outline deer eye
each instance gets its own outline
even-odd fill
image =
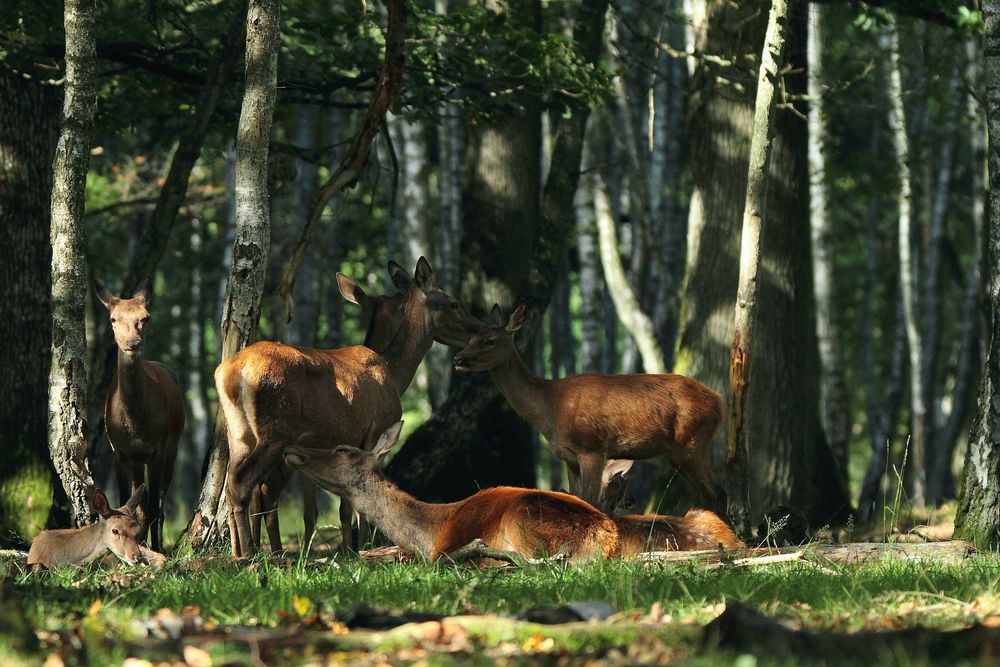
[[[110,321],[112,324],[116,323],[116,318],[112,317],[110,320]]]
[[[455,311],[459,310],[459,306],[458,302],[453,302],[449,305],[453,311]]]
[[[116,528],[113,528],[112,531],[113,535],[117,536],[120,535],[120,531]]]

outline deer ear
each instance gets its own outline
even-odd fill
[[[434,275],[433,270],[425,257],[421,256],[418,261],[414,275],[414,283],[422,290],[427,290],[432,286]]]
[[[112,514],[112,512],[107,498],[101,489],[95,489],[94,502],[94,506],[98,514],[102,518],[106,518]]]
[[[144,483],[138,486],[133,492],[131,496],[126,503],[125,506],[130,512],[135,512],[136,508],[140,505],[145,495],[145,487]]]
[[[504,326],[504,317],[501,309],[498,304],[494,304],[488,316],[487,323],[491,326]]]
[[[513,333],[522,327],[526,318],[526,305],[521,301],[512,312],[506,324],[506,331],[509,333]]]
[[[413,281],[407,271],[400,265],[394,261],[388,261],[388,269],[391,281],[398,291],[404,295],[408,293],[412,285]]]
[[[336,277],[340,293],[343,297],[347,301],[357,305],[363,305],[367,298],[367,295],[361,286],[354,280],[343,273],[337,272]]]
[[[109,310],[118,303],[119,299],[106,287],[99,281],[95,280],[94,283],[96,294],[104,306]]]
[[[400,421],[390,427],[381,435],[372,452],[376,460],[380,463],[393,448],[398,441],[401,430],[404,422]]]
[[[146,278],[137,286],[133,293],[132,298],[142,298],[147,308],[151,305],[153,293],[152,285],[150,279]]]
[[[602,474],[602,478],[605,485],[611,481],[617,476],[623,476],[633,467],[634,461],[626,459],[612,459],[607,462]]]

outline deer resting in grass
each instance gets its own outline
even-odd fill
[[[249,346],[218,366],[214,378],[226,419],[230,456],[227,487],[234,556],[253,554],[248,510],[252,492],[281,464],[282,450],[296,443],[304,433],[312,433],[323,442],[348,443],[370,450],[386,428],[400,419],[402,411],[400,398],[435,338],[459,346],[484,325],[467,313],[457,301],[433,285],[433,271],[425,259],[420,257],[410,286],[400,328],[381,354],[361,345],[324,351],[262,341]],[[350,544],[350,521],[344,526],[343,516],[351,517],[349,501],[342,500],[342,531],[345,546]],[[275,508],[280,489],[265,488],[261,503]],[[281,537],[268,535],[273,545]]]
[[[507,487],[496,487],[483,490],[468,498],[454,503],[434,504],[419,501],[392,484],[380,471],[381,462],[397,441],[403,422],[399,422],[384,432],[371,452],[349,446],[321,449],[303,447],[318,441],[310,434],[305,434],[299,444],[285,450],[285,461],[328,491],[347,499],[391,540],[405,550],[433,561],[480,538],[492,549],[514,552],[526,558],[564,554],[571,562],[610,557],[617,553],[617,534],[615,525],[607,516],[574,496],[562,493]]]
[[[360,307],[366,334],[363,345],[378,353],[385,350],[400,326],[407,297],[412,281],[406,271],[395,262],[389,261],[389,272],[398,290],[395,294],[387,295],[368,294],[361,285],[339,271],[336,276],[340,293],[345,300]],[[286,466],[277,466],[265,482],[255,491],[251,501],[251,534],[255,548],[261,548],[260,522],[264,521],[272,551],[281,550],[280,529],[277,507],[263,501],[266,496],[273,503],[291,478],[291,470]],[[304,475],[300,479],[303,507],[304,529],[302,543],[308,546],[315,532],[317,509],[315,485]],[[341,518],[342,524],[351,525],[350,508],[345,505]]]
[[[137,540],[143,521],[137,516],[144,493],[144,486],[140,484],[122,507],[111,509],[104,493],[99,489],[95,491],[94,504],[98,514],[98,521],[90,525],[74,529],[45,530],[39,533],[32,541],[28,556],[28,564],[53,568],[66,565],[86,565],[110,551],[122,561],[129,565],[133,565],[145,559]]]
[[[608,459],[644,459],[662,456],[691,483],[707,506],[722,513],[726,511],[726,495],[709,468],[709,447],[724,418],[720,395],[693,379],[674,374],[574,375],[552,381],[536,376],[521,359],[512,337],[525,321],[525,306],[521,303],[505,321],[498,305],[493,307],[487,327],[473,337],[466,348],[454,356],[453,364],[458,371],[490,371],[498,388],[513,408],[545,436],[556,455],[567,464],[570,491],[597,507],[602,498],[602,474]]]
[[[122,503],[145,481],[147,492],[143,510],[151,533],[151,547],[156,553],[163,550],[163,505],[172,477],[179,439],[185,423],[184,405],[178,379],[171,369],[161,363],[143,359],[143,349],[150,318],[152,287],[148,278],[138,286],[131,298],[118,298],[99,282],[95,282],[97,295],[108,310],[117,347],[117,366],[105,403],[105,422],[110,444],[113,450],[116,475]]]

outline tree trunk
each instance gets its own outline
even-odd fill
[[[581,373],[598,373],[602,371],[603,345],[607,344],[603,335],[604,293],[603,271],[600,262],[599,242],[593,200],[595,162],[593,158],[592,141],[587,139],[581,166],[582,175],[575,197],[574,213],[575,213],[581,299],[578,317],[581,323],[580,368]]]
[[[51,204],[52,286],[52,361],[49,379],[49,448],[53,463],[68,498],[73,525],[80,526],[90,522],[90,502],[94,486],[87,457],[87,434],[85,308],[85,295],[88,290],[83,223],[85,192],[96,104],[96,43],[93,35],[96,6],[93,0],[67,0],[65,4],[66,78],[61,133],[53,164],[54,177]]]
[[[956,537],[974,540],[978,545],[995,547],[1000,541],[1000,486],[996,482],[1000,474],[1000,402],[997,395],[1000,390],[1000,0],[985,0],[982,5],[985,26],[984,71],[986,109],[989,143],[989,264],[991,319],[991,341],[980,385],[977,415],[973,421],[963,475],[963,484],[956,516]]]
[[[305,251],[297,282],[293,292],[297,313],[290,326],[292,344],[313,347],[317,346],[320,306],[320,253],[323,248],[312,246]],[[316,193],[319,183],[318,165],[313,161],[299,160],[297,177],[293,186],[293,221],[303,220]],[[301,105],[298,110],[298,123],[296,144],[303,149],[313,151],[320,145],[317,139],[318,109],[311,105]],[[330,264],[333,270],[339,269],[339,264]]]
[[[903,100],[898,29],[894,20],[890,15],[887,39],[890,65],[888,94],[890,103],[889,124],[893,138],[894,154],[899,182],[897,197],[900,275],[903,310],[906,327],[909,354],[911,409],[911,438],[908,459],[912,464],[910,500],[914,506],[923,507],[926,497],[926,458],[925,435],[926,409],[923,383],[924,345],[918,318],[917,288],[918,270],[913,240],[912,219],[912,191],[909,160],[909,144]]]
[[[845,489],[830,471],[836,469],[819,420],[819,366],[812,295],[805,124],[791,113],[777,113],[769,191],[761,247],[764,252],[757,319],[756,350],[749,369],[755,387],[748,422],[755,448],[750,464],[753,520],[775,504],[784,503],[803,511],[815,526],[846,518],[850,508]],[[748,155],[757,72],[699,59],[692,81],[689,136],[691,149],[692,189],[689,223],[689,260],[677,371],[694,377],[720,392],[728,386],[727,351],[732,343],[740,236],[738,223],[745,199],[747,163],[741,156]],[[762,2],[721,3],[698,0],[692,11],[704,19],[694,23],[697,50],[741,63],[747,53],[761,53],[765,23]],[[805,12],[792,11],[787,58],[796,68],[804,62]],[[785,89],[792,94],[804,92],[804,77],[793,72],[784,76]]]
[[[841,343],[842,337],[836,322],[835,289],[835,251],[833,247],[833,223],[828,211],[829,204],[825,179],[827,121],[824,105],[823,36],[824,16],[828,11],[822,4],[810,3],[809,10],[808,62],[809,124],[810,211],[817,336],[821,363],[820,392],[820,410],[826,436],[837,465],[837,471],[845,485],[847,481],[848,449],[851,422],[849,401],[844,372],[845,367]]]
[[[47,443],[47,410],[52,318],[50,297],[51,281],[51,252],[49,243],[50,195],[52,188],[52,159],[59,130],[59,116],[53,112],[59,102],[57,88],[42,84],[39,77],[27,77],[0,66],[0,162],[0,225],[5,231],[5,242],[0,245],[0,284],[5,285],[5,298],[0,301],[0,321],[4,322],[5,345],[0,348],[0,431],[3,435],[6,466],[0,466],[0,547],[20,546],[45,525],[50,492],[50,467]]]
[[[245,88],[236,141],[235,190],[235,221],[232,260],[221,319],[222,360],[227,359],[251,343],[257,335],[270,241],[270,219],[268,185],[268,155],[277,81],[277,57],[280,29],[280,0],[250,0],[246,25],[246,61]],[[215,473],[204,478],[193,527],[210,530],[212,525],[222,528],[217,511],[223,483],[220,470],[228,459],[225,420],[219,412],[213,446],[218,463],[210,468]],[[202,535],[201,530],[194,530],[195,538]]]

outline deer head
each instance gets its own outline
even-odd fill
[[[471,336],[481,330],[485,326],[482,322],[469,314],[459,302],[434,284],[434,271],[424,257],[419,257],[412,281],[409,285],[408,299],[416,298],[423,301],[425,317],[430,328],[434,333],[435,339],[447,345],[464,346]],[[399,290],[406,285],[408,277],[400,265],[390,264],[390,276]]]
[[[299,471],[319,486],[337,495],[350,497],[360,489],[373,474],[377,475],[386,456],[397,443],[403,423],[400,421],[388,428],[380,437],[372,451],[368,452],[352,446],[343,445],[330,449],[316,449],[302,446],[314,437],[312,434],[301,435],[296,445],[285,450],[284,459],[286,464]]]
[[[488,319],[487,326],[470,339],[467,346],[454,357],[453,363],[456,370],[465,372],[472,371],[486,371],[494,369],[512,356],[516,350],[513,338],[514,333],[522,327],[526,318],[526,306],[522,303],[516,307],[506,321],[499,306],[494,304]]]
[[[98,521],[102,543],[116,556],[128,565],[134,565],[144,559],[136,538],[143,527],[142,522],[137,516],[136,511],[142,501],[145,490],[144,485],[139,485],[125,505],[116,509],[111,509],[104,493],[98,488],[95,493],[94,506],[98,513]]]
[[[140,354],[143,348],[145,336],[150,318],[149,308],[151,307],[152,287],[150,280],[145,278],[137,287],[130,298],[121,298],[115,295],[100,282],[95,281],[96,293],[109,312],[115,339],[119,349],[126,354]]]

